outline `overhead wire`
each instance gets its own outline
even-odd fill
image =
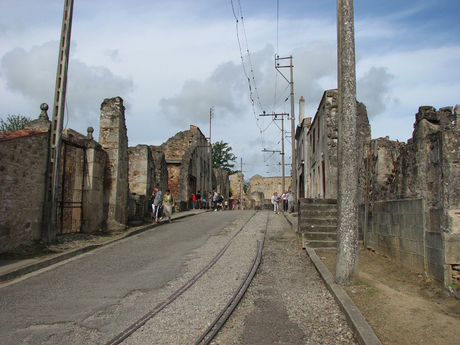
[[[237,10],[232,0],[230,0],[236,27],[236,33],[244,75],[248,83],[249,95],[251,102],[254,116],[256,120],[256,124],[259,130],[260,138],[262,146],[265,150],[265,133],[275,121],[273,118],[267,126],[265,126],[265,122],[263,118],[260,122],[256,112],[256,99],[261,110],[263,111],[263,107],[261,101],[257,85],[248,43],[246,29],[244,23],[241,1],[239,0]],[[279,106],[279,102],[288,88],[289,84],[282,92],[278,99],[277,96],[277,84],[278,74],[275,70],[275,87],[274,96],[273,113]],[[276,55],[278,55],[279,43],[279,0],[277,0],[277,20]],[[264,162],[274,157],[272,153],[267,159],[264,152]],[[248,67],[246,65],[244,54],[244,47],[246,51]],[[239,25],[241,22],[242,38],[240,38]],[[286,99],[283,103],[287,101]]]

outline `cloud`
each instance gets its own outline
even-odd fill
[[[357,82],[357,88],[358,100],[364,103],[367,108],[369,118],[374,117],[384,112],[389,104],[399,102],[396,98],[391,98],[391,89],[390,85],[393,80],[395,80],[395,76],[389,73],[388,72],[388,68],[384,67],[378,67],[372,66]]]
[[[109,57],[111,61],[116,62],[118,62],[117,63],[122,61],[119,53],[119,49],[109,49],[105,51],[105,55]]]
[[[1,60],[1,77],[6,83],[7,89],[24,96],[32,104],[40,104],[44,102],[51,104],[53,100],[57,62],[58,42],[51,41],[38,46],[34,46],[28,51],[22,48],[16,48],[4,54]],[[67,92],[67,103],[73,117],[81,119],[93,115],[99,111],[99,106],[104,98],[113,97],[119,95],[125,95],[133,91],[133,81],[128,78],[124,78],[114,75],[108,68],[99,66],[89,66],[80,60],[70,59],[69,64],[69,72]]]
[[[262,95],[261,89],[256,89],[257,83],[262,86],[268,77],[268,64],[272,55],[273,49],[271,46],[267,46],[264,50],[257,52],[250,57],[254,67],[253,73],[250,73],[251,69],[248,61],[244,64],[248,74],[247,78],[243,71],[242,66],[231,61],[226,62],[219,65],[211,72],[210,76],[201,81],[194,79],[185,81],[179,94],[173,97],[167,98],[163,98],[159,101],[160,113],[178,123],[182,122],[185,119],[190,122],[201,124],[209,119],[209,109],[213,106],[222,116],[239,118],[249,109],[251,102],[250,97],[256,99],[258,94]],[[251,85],[252,96],[249,95],[248,78],[250,79]],[[254,86],[253,79],[257,80]]]

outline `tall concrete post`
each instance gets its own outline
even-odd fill
[[[56,235],[59,187],[61,163],[62,136],[67,85],[67,77],[71,36],[71,32],[73,12],[73,0],[65,1],[61,33],[55,89],[55,93],[53,105],[53,115],[51,124],[50,147],[50,158],[48,178],[47,196],[45,202],[45,214],[46,220],[44,223],[42,238],[46,243],[54,243]]]
[[[338,201],[337,255],[336,278],[338,284],[347,285],[354,283],[358,264],[358,145],[357,122],[356,84],[355,61],[353,0],[337,0],[338,55],[338,109],[339,113],[338,122]]]
[[[293,210],[296,211],[297,209],[297,177],[298,179],[297,172],[297,164],[295,144],[295,136],[296,126],[294,106],[294,92],[293,69],[293,59],[291,54],[290,59],[290,78],[291,92],[290,96],[291,100],[291,138],[292,144],[291,148],[292,148],[291,154],[292,156],[291,160],[292,164],[291,171],[291,188],[294,192],[294,197]],[[284,170],[284,164],[283,167]],[[283,179],[284,182],[284,176]]]

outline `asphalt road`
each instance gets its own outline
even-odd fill
[[[193,251],[203,245],[210,236],[216,235],[234,219],[251,211],[234,211],[230,212],[210,212],[179,220],[120,241],[55,265],[12,282],[0,286],[0,331],[2,344],[59,344],[65,335],[71,334],[75,344],[99,342],[101,332],[107,335],[107,341],[154,306],[142,304],[142,295],[148,292],[149,296],[158,292],[158,303],[165,297],[160,293],[167,284],[183,273],[184,264]]]

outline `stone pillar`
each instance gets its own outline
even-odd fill
[[[337,257],[336,277],[337,283],[344,285],[353,284],[356,276],[358,257],[358,148],[356,86],[355,61],[353,1],[349,0],[337,0],[338,56],[338,109],[339,113],[338,122],[338,200]]]
[[[93,233],[101,230],[104,217],[104,172],[107,158],[107,154],[102,150],[100,145],[97,142],[93,141],[91,137],[86,140],[86,169],[84,178],[83,193],[83,198],[82,231],[84,233]]]
[[[105,99],[101,106],[100,129],[99,141],[103,149],[108,153],[108,160],[105,168],[104,187],[104,208],[107,230],[126,229],[127,217],[128,185],[128,166],[129,162],[128,155],[128,144],[127,131],[125,123],[125,109],[123,105],[123,100],[119,97],[109,99]]]

